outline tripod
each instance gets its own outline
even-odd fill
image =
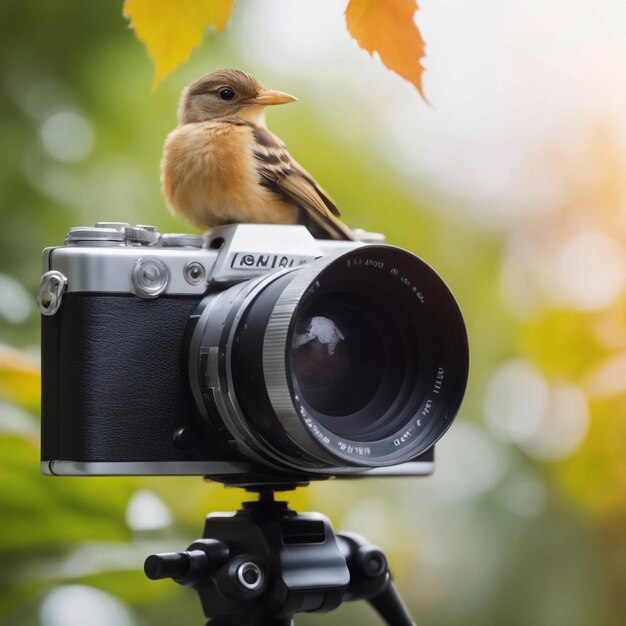
[[[193,587],[199,595],[209,626],[294,626],[293,617],[298,612],[326,612],[336,608],[345,601],[366,599],[389,626],[415,626],[392,580],[386,556],[380,548],[371,545],[362,537],[353,533],[335,533],[328,518],[318,513],[298,513],[288,508],[286,502],[274,501],[274,491],[296,488],[277,484],[247,487],[259,493],[258,501],[246,502],[236,514],[208,514],[202,539],[193,542],[185,552],[150,555],[145,562],[144,569],[147,576],[152,580],[171,578],[179,584]]]

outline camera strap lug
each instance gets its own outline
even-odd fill
[[[47,316],[52,316],[58,311],[61,305],[63,295],[67,288],[67,277],[60,272],[53,270],[43,274],[37,296],[36,300],[41,313]]]

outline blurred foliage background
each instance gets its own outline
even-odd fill
[[[43,246],[61,244],[68,228],[101,220],[157,224],[162,231],[189,230],[167,214],[159,189],[158,166],[163,140],[173,126],[179,90],[197,76],[219,67],[243,67],[269,86],[298,94],[300,103],[268,112],[269,125],[335,198],[348,224],[386,233],[389,242],[415,251],[437,268],[455,292],[467,319],[473,350],[469,391],[458,421],[438,446],[436,473],[429,479],[323,483],[292,494],[293,505],[329,513],[337,529],[351,528],[388,550],[401,589],[420,625],[586,626],[623,623],[626,610],[626,231],[625,88],[614,77],[624,76],[626,8],[618,0],[499,2],[424,1],[419,20],[428,48],[425,88],[433,107],[426,106],[409,86],[360,52],[344,30],[341,2],[322,1],[240,0],[226,33],[195,51],[190,62],[151,93],[152,67],[121,16],[121,3],[20,0],[0,7],[0,398],[0,624],[15,626],[149,626],[204,623],[196,595],[169,582],[148,582],[141,571],[144,556],[155,550],[181,549],[199,535],[206,511],[235,509],[245,494],[193,478],[48,478],[38,472],[38,313],[34,304]],[[331,615],[300,616],[299,624],[379,623],[368,606],[346,605]]]

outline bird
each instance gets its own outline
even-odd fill
[[[183,90],[178,107],[178,126],[166,137],[161,164],[161,188],[170,211],[185,218],[193,225],[204,230],[220,225],[242,223],[303,224],[316,238],[345,240],[353,240],[352,230],[339,219],[339,211],[330,197],[308,172],[291,156],[282,140],[268,129],[265,120],[265,106],[294,102],[298,99],[284,92],[267,89],[252,75],[237,69],[223,69],[209,73],[194,81]]]

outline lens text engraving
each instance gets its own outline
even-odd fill
[[[330,438],[322,432],[310,417],[306,416],[306,412],[304,408],[301,408],[301,413],[304,418],[304,421],[314,434],[323,444],[328,446],[331,442]]]
[[[372,453],[370,447],[350,445],[338,440],[337,445],[340,451],[361,456],[368,456]]]
[[[395,447],[399,447],[406,443],[413,435],[414,434],[413,430],[406,430],[401,436],[396,438],[393,443]]]
[[[442,388],[445,374],[445,371],[443,367],[438,367],[437,373],[435,381],[433,388],[433,393],[439,394]]]

